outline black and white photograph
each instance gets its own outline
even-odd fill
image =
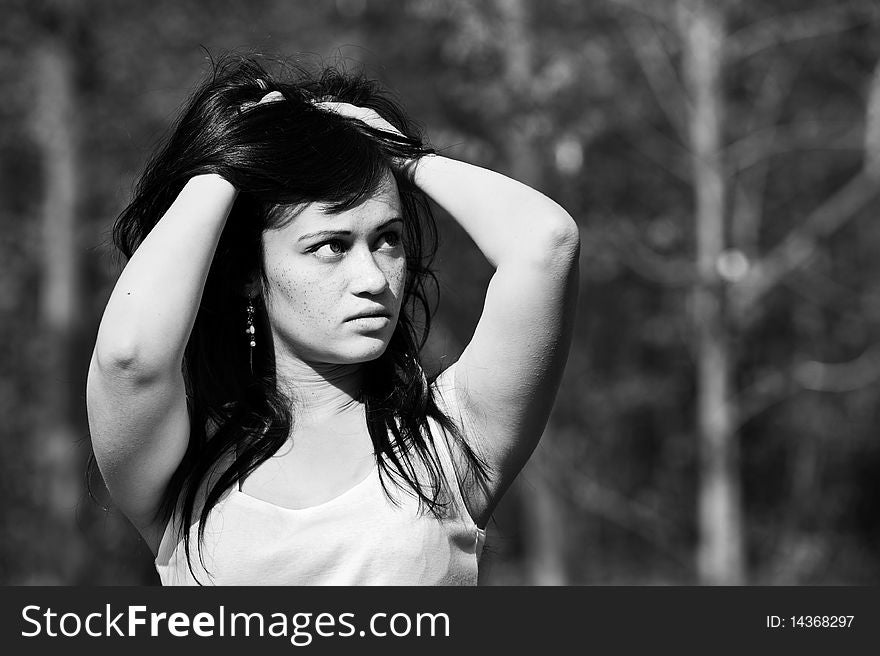
[[[147,2],[0,0],[0,313],[4,327],[0,373],[0,581],[5,586],[283,586],[676,587],[877,586],[880,582],[880,4],[872,0],[544,0],[154,0]]]

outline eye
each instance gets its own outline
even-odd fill
[[[401,245],[401,235],[397,232],[393,231],[389,231],[381,235],[378,243],[380,248],[389,248],[391,249],[396,248]]]
[[[320,258],[325,259],[333,259],[344,253],[345,249],[345,245],[341,240],[333,239],[320,244],[311,249],[311,252]]]

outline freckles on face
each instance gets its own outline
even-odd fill
[[[314,203],[301,208],[289,224],[263,234],[263,252],[267,286],[264,292],[266,307],[276,349],[309,362],[342,363],[364,362],[380,356],[389,342],[399,315],[406,278],[406,259],[403,244],[403,226],[399,196],[392,177],[374,195],[355,207],[337,214],[329,214],[322,204]]]
[[[327,272],[323,267],[304,262],[295,256],[280,258],[273,263],[267,262],[267,277],[269,284],[267,299],[267,310],[272,328],[293,342],[300,342],[305,345],[323,335],[331,334],[336,319],[334,310],[338,307],[346,292],[346,280],[337,271]]]

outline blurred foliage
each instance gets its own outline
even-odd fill
[[[566,207],[582,227],[581,296],[574,345],[545,442],[544,475],[564,516],[564,557],[570,583],[693,583],[698,465],[695,429],[695,378],[688,288],[695,241],[691,161],[685,136],[690,102],[680,76],[682,50],[674,4],[629,0],[527,2],[517,42],[503,30],[505,2],[341,0],[330,2],[156,0],[136,3],[0,0],[6,26],[0,38],[0,313],[8,333],[0,348],[0,411],[5,419],[0,450],[0,490],[7,501],[0,512],[0,580],[10,584],[40,582],[92,584],[156,583],[149,552],[123,517],[80,494],[75,535],[56,534],[46,521],[45,469],[33,446],[48,401],[40,395],[47,376],[62,376],[81,401],[91,342],[120,265],[108,244],[108,229],[126,201],[148,154],[195,83],[224,51],[300,57],[308,65],[333,62],[364,69],[393,89],[443,153],[504,172],[531,171],[540,189]],[[770,584],[876,584],[879,580],[880,447],[878,440],[880,293],[878,203],[873,200],[815,243],[815,252],[764,295],[753,320],[730,328],[734,353],[749,581]],[[727,29],[723,87],[731,271],[751,266],[803,226],[804,220],[863,165],[870,85],[880,50],[875,2],[718,1]],[[32,133],[34,99],[41,83],[31,55],[48,43],[61,43],[72,64],[77,109],[69,124],[79,148],[78,262],[82,277],[74,374],[45,370],[43,352],[52,346],[40,325],[41,253],[47,238],[38,226],[46,169]],[[454,358],[474,329],[491,269],[449,217],[440,216],[443,244],[438,261],[443,301],[429,353]],[[526,551],[520,505],[513,494],[499,509],[484,562],[485,583],[523,583]],[[83,478],[88,441],[83,402],[70,418],[80,439],[74,468]],[[86,549],[72,576],[59,566],[74,540]],[[511,161],[511,143],[527,134],[529,162]],[[528,65],[527,83],[505,73],[520,54]],[[109,502],[98,481],[93,482],[100,502]]]

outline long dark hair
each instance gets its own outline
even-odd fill
[[[265,282],[261,251],[261,234],[284,220],[286,208],[320,200],[333,211],[348,210],[376,191],[390,169],[396,177],[402,205],[407,277],[399,320],[387,349],[378,359],[365,364],[363,402],[383,489],[393,503],[386,481],[418,498],[420,511],[440,517],[449,501],[448,487],[427,420],[431,416],[466,454],[467,466],[461,480],[485,485],[490,471],[437,404],[418,357],[427,338],[433,309],[428,292],[437,282],[430,268],[437,244],[436,225],[426,198],[407,176],[390,165],[395,158],[415,158],[431,152],[403,110],[372,80],[327,66],[315,73],[288,65],[278,80],[253,58],[227,57],[214,64],[211,74],[196,89],[140,179],[133,200],[116,221],[113,231],[114,244],[129,258],[193,175],[219,173],[239,190],[211,264],[197,316],[185,352],[183,366],[191,428],[187,451],[165,490],[156,518],[164,525],[172,519],[182,497],[180,529],[184,535],[186,558],[193,576],[189,533],[199,488],[221,460],[232,456],[233,462],[208,490],[199,518],[199,558],[207,516],[226,490],[242,481],[286,442],[293,422],[292,401],[278,389],[272,340],[260,339],[251,364],[243,337],[245,305],[242,290],[258,271]],[[360,122],[315,107],[315,100],[341,101],[373,109],[406,136],[398,136],[375,130]],[[258,332],[269,334],[264,304],[258,303],[255,322]],[[285,100],[254,106],[268,91],[279,91]]]

